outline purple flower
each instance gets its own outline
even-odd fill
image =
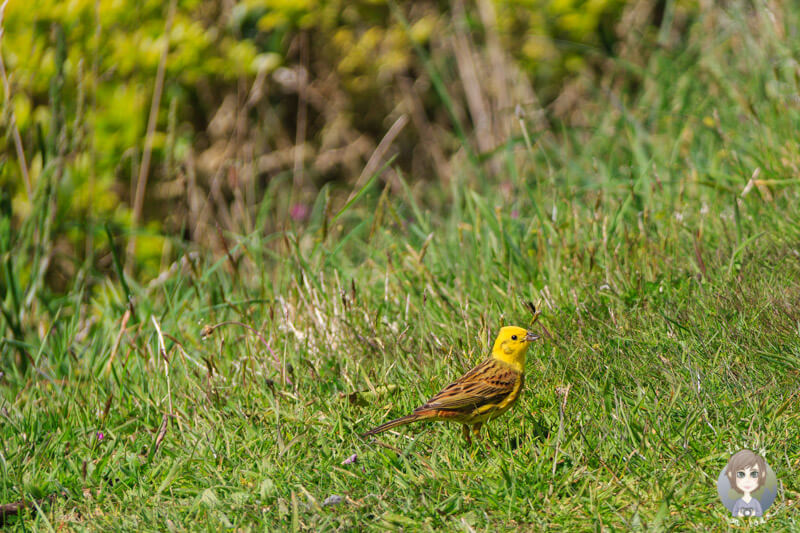
[[[519,217],[519,213],[518,210],[514,209],[513,208],[510,215],[512,219],[516,219]]]
[[[358,462],[357,461],[357,454],[353,454],[350,456],[341,463],[343,465],[347,465]]]
[[[102,441],[104,438],[104,434],[101,430],[96,433],[96,437],[98,441]]]
[[[308,217],[310,210],[307,204],[294,204],[290,210],[290,216],[293,220],[298,221],[302,221]]]

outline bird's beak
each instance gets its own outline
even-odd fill
[[[540,338],[540,336],[531,331],[527,331],[527,333],[524,339],[524,340],[528,342],[532,342]]]

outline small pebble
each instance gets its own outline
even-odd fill
[[[338,505],[343,502],[343,498],[341,496],[337,495],[332,495],[328,497],[322,502],[322,507]]]

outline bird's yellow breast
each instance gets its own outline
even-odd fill
[[[520,395],[522,391],[524,383],[524,375],[520,374],[518,379],[511,393],[507,396],[505,400],[498,405],[498,415],[501,414],[512,407],[516,402]]]
[[[523,388],[524,382],[524,375],[520,373],[512,390],[506,397],[499,402],[482,406],[477,409],[471,421],[474,423],[482,422],[496,418],[506,412],[515,404],[519,397]]]

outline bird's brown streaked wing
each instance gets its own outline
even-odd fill
[[[463,408],[474,409],[489,404],[497,403],[512,393],[520,377],[518,373],[512,369],[504,366],[492,359],[485,361],[433,397],[417,410],[432,409],[459,410]]]

